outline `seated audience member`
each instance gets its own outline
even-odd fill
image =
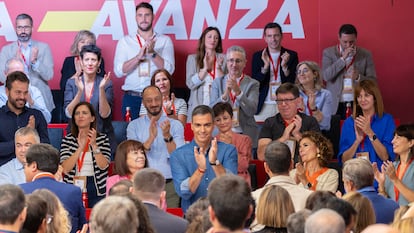
[[[128,179],[124,179],[117,182],[113,185],[112,186],[109,190],[107,195],[109,196],[112,195],[117,195],[126,194],[130,192],[130,190],[133,186],[133,185],[132,181]]]
[[[38,189],[31,193],[43,198],[47,202],[47,206],[48,210],[47,213],[51,216],[50,221],[47,226],[46,231],[48,233],[69,233],[71,230],[71,224],[68,211],[64,208],[62,203],[56,195],[52,192],[47,189]]]
[[[208,210],[209,204],[207,197],[202,197],[192,204],[188,209],[185,215],[185,219],[189,222],[189,224],[187,228],[186,233],[204,233],[208,231],[212,226],[211,222],[210,221]]]
[[[87,191],[89,207],[93,207],[98,201],[105,197],[106,191],[106,182],[111,153],[108,136],[97,131],[97,121],[96,114],[92,105],[87,102],[80,102],[73,108],[72,117],[71,132],[64,137],[61,144],[60,155],[60,161],[64,171],[64,182],[78,185],[83,191]]]
[[[305,233],[345,233],[345,223],[342,217],[337,212],[330,209],[322,208],[311,214],[307,219],[305,223]]]
[[[330,129],[331,117],[334,114],[333,109],[332,96],[331,92],[323,88],[323,86],[320,69],[317,63],[312,61],[303,61],[298,64],[296,68],[297,77],[296,81],[298,85],[300,93],[300,97],[302,98],[303,102],[299,103],[303,112],[310,116],[313,116],[318,122],[321,130],[325,130],[327,131]]]
[[[260,201],[261,194],[266,187],[273,185],[277,185],[287,190],[291,198],[296,211],[298,211],[305,208],[306,199],[313,192],[297,185],[293,179],[288,175],[293,166],[293,160],[292,162],[290,151],[287,145],[278,141],[274,141],[267,145],[264,160],[265,158],[264,167],[266,172],[270,178],[267,182],[264,187],[256,190],[251,194],[256,201],[257,205]]]
[[[354,91],[354,98],[353,115],[345,120],[342,127],[340,141],[340,145],[338,157],[339,162],[343,163],[352,158],[359,157],[365,158],[372,162],[376,162],[379,169],[384,161],[389,160],[394,160],[394,154],[391,143],[395,126],[394,120],[392,116],[384,112],[384,107],[380,91],[375,81],[369,80],[364,80],[359,82]]]
[[[344,220],[345,224],[345,233],[352,233],[355,227],[356,223],[356,217],[357,213],[353,206],[349,203],[339,198],[333,198],[335,199],[330,199],[326,204],[326,208],[336,211],[339,215],[341,215]]]
[[[147,156],[146,155],[144,146],[141,142],[133,140],[127,140],[122,142],[118,145],[115,157],[115,175],[109,177],[106,181],[106,190],[107,195],[113,185],[117,183],[118,181],[127,179],[131,180],[136,172],[148,166]]]
[[[168,117],[173,119],[178,120],[185,126],[187,119],[187,104],[185,100],[181,98],[176,98],[174,93],[173,80],[172,75],[165,69],[157,69],[153,74],[151,80],[151,85],[156,86],[159,88],[162,94],[163,106],[163,111]],[[147,110],[142,102],[140,109],[140,116],[147,114]]]
[[[266,119],[259,135],[258,148],[258,157],[260,160],[264,160],[264,152],[266,147],[271,141],[276,140],[283,143],[293,142],[294,146],[302,137],[302,133],[306,131],[320,131],[318,123],[315,118],[309,116],[303,113],[298,112],[298,105],[301,100],[299,97],[299,90],[297,86],[291,83],[284,83],[276,90],[276,100],[279,112],[277,115]],[[294,161],[298,163],[298,145],[294,149]]]
[[[157,170],[150,168],[145,168],[135,173],[134,177],[133,186],[133,194],[137,196],[144,204],[147,209],[151,224],[153,226],[157,233],[184,233],[187,227],[188,223],[187,221],[183,219],[168,213],[162,210],[163,206],[166,202],[165,181],[166,183],[164,176]]]
[[[60,88],[63,92],[65,89],[67,80],[71,78],[79,77],[83,72],[80,55],[83,46],[90,45],[96,45],[96,37],[94,33],[90,31],[86,30],[80,30],[76,35],[70,49],[71,56],[66,57],[63,63],[61,70]],[[102,57],[97,74],[97,75],[103,77],[105,74],[105,69],[104,60]]]
[[[226,57],[228,73],[225,76],[214,79],[211,89],[210,106],[211,107],[220,102],[226,102],[231,104],[234,113],[233,118],[232,130],[238,133],[242,133],[249,136],[251,139],[253,148],[257,148],[258,131],[256,121],[255,123],[254,115],[257,109],[259,93],[259,82],[244,73],[244,69],[247,63],[245,50],[239,46],[233,46],[227,49]]]
[[[208,188],[208,198],[210,203],[209,212],[212,228],[206,233],[223,232],[242,232],[244,228],[244,223],[250,216],[253,210],[251,203],[252,198],[251,195],[251,190],[249,186],[242,178],[232,174],[226,174],[228,175],[220,176],[212,181]]]
[[[90,228],[90,232],[97,233],[136,233],[139,225],[137,209],[132,201],[126,197],[116,196],[109,196],[96,204],[92,210],[89,224]]]
[[[0,185],[0,232],[6,232],[17,233],[21,228],[25,220],[27,211],[25,200],[25,196],[22,190],[18,186],[10,184],[6,184],[4,185]]]
[[[346,192],[356,191],[360,193],[366,197],[370,200],[373,206],[375,213],[376,219],[376,223],[383,223],[388,224],[393,221],[395,209],[396,211],[399,207],[398,204],[394,201],[383,196],[378,194],[375,189],[373,185],[374,181],[374,173],[373,166],[367,160],[360,158],[356,159],[352,159],[345,162],[343,169],[343,175],[344,187]]]
[[[316,190],[325,190],[333,192],[336,192],[338,188],[338,172],[335,170],[327,167],[333,155],[333,147],[330,141],[321,134],[322,133],[311,131],[303,133],[302,137],[299,142],[299,153],[301,162],[296,164],[296,169],[292,170],[291,174],[295,179],[296,183],[297,183],[305,188],[315,191]]]
[[[400,233],[400,232],[389,225],[383,224],[374,224],[367,227],[367,228],[362,231],[362,233]]]
[[[51,112],[47,109],[45,101],[42,94],[38,88],[29,83],[29,87],[27,97],[26,107],[34,108],[41,111],[47,123],[51,122]],[[6,63],[5,72],[6,78],[8,74],[13,72],[18,71],[25,73],[24,64],[22,60],[18,58],[10,58]],[[5,105],[8,99],[5,88],[4,86],[0,86],[0,107]],[[30,77],[29,78],[30,81]]]
[[[295,212],[294,208],[293,203],[288,192],[284,189],[276,185],[272,185],[265,188],[262,193],[260,197],[258,205],[256,211],[256,217],[257,223],[265,227],[260,230],[253,232],[262,233],[287,233],[287,222],[288,216]]]
[[[288,233],[304,233],[305,231],[305,223],[307,219],[311,214],[312,212],[306,208],[295,213],[290,214],[287,220],[287,227]]]
[[[414,124],[407,124],[401,125],[395,130],[393,141],[392,139],[393,150],[398,159],[393,163],[390,161],[385,161],[381,168],[381,173],[377,168],[375,173],[379,184],[379,191],[394,200],[400,205],[407,205],[414,201],[414,164],[412,163],[414,159],[413,155],[414,141]]]
[[[40,143],[40,139],[38,134],[36,130],[32,128],[28,127],[22,127],[15,132],[15,141],[14,139],[16,157],[0,167],[0,184],[8,183],[17,185],[26,182],[24,171],[24,165],[26,161],[26,153],[28,149],[31,145]]]
[[[368,226],[374,224],[375,224],[376,218],[374,210],[371,201],[360,193],[358,192],[351,192],[344,195],[342,198],[353,206],[357,213],[355,221],[355,226],[353,232],[355,233],[359,233]]]
[[[251,178],[248,169],[250,160],[252,157],[252,141],[249,136],[237,133],[232,131],[233,115],[233,110],[230,104],[226,102],[220,102],[215,104],[213,108],[215,119],[214,118],[215,126],[218,128],[219,132],[216,136],[217,140],[225,143],[234,145],[236,147],[238,154],[238,175],[245,179],[248,184],[251,185]]]
[[[191,127],[194,133],[194,137],[193,141],[180,147],[171,153],[170,160],[172,175],[176,192],[181,198],[181,207],[185,213],[190,205],[201,197],[207,196],[207,189],[209,184],[215,178],[223,175],[227,173],[237,174],[237,151],[234,146],[218,141],[212,137],[214,126],[214,114],[212,109],[205,105],[200,105],[195,108],[192,113],[192,120]]]
[[[26,107],[25,105],[27,101],[27,95],[21,94],[22,93],[28,93],[29,79],[23,72],[17,71],[8,74],[5,85],[8,98],[7,104],[0,108],[0,121],[2,124],[2,129],[0,132],[0,166],[13,159],[15,152],[14,133],[21,127],[30,127],[37,130],[40,137],[40,141],[44,143],[49,143],[47,127],[47,123],[41,112],[39,110]]]
[[[27,152],[26,157],[25,174],[27,183],[22,184],[20,185],[26,194],[31,193],[38,189],[47,189],[53,192],[60,199],[70,216],[72,228],[71,232],[74,233],[82,228],[83,224],[86,223],[85,214],[85,209],[82,202],[82,195],[81,191],[78,187],[56,181],[54,174],[57,172],[59,164],[59,153],[52,145],[40,143],[41,144],[32,145]]]
[[[329,191],[322,191],[318,190],[310,194],[306,200],[306,203],[305,208],[312,211],[315,210],[323,208],[325,208],[329,200],[337,198],[334,193],[333,193]]]
[[[53,216],[48,215],[47,202],[40,197],[34,194],[26,195],[26,199],[27,213],[26,218],[21,230],[20,229],[20,233],[46,233],[47,223],[52,220]]]

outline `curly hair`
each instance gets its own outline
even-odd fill
[[[307,131],[302,134],[302,141],[305,137],[306,138],[312,141],[316,146],[319,150],[318,161],[320,166],[322,167],[326,167],[333,156],[334,152],[332,143],[325,137],[320,133],[319,132],[311,131]]]

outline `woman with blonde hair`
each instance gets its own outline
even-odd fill
[[[412,233],[414,228],[414,217],[408,217],[410,218],[405,218],[393,223],[392,224],[391,226],[395,229],[399,231],[399,233]]]
[[[60,201],[54,193],[46,189],[39,189],[32,192],[43,199],[47,202],[48,216],[46,220],[47,225],[46,229],[46,233],[69,233],[71,230],[71,224],[69,220],[69,215],[68,213]]]
[[[271,185],[264,189],[262,193],[259,198],[259,201],[257,206],[256,217],[257,223],[265,227],[260,230],[254,232],[259,233],[287,233],[287,220],[289,215],[295,212],[294,206],[290,196],[288,192],[283,188],[279,186],[275,185]]]
[[[361,232],[368,226],[376,223],[376,219],[375,212],[372,205],[371,201],[358,192],[349,192],[343,196],[343,199],[352,205],[357,212],[357,214],[355,220],[355,226],[354,233],[359,233]]]

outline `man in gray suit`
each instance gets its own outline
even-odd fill
[[[375,68],[371,53],[366,49],[356,46],[357,36],[357,30],[352,24],[343,24],[339,30],[339,44],[325,49],[324,48],[322,61],[323,77],[326,82],[326,88],[332,93],[334,110],[332,114],[338,113],[344,119],[345,117],[346,103],[353,103],[353,87],[355,83],[365,79],[376,79],[376,75]]]
[[[53,68],[54,64],[50,47],[45,43],[37,41],[31,39],[33,27],[33,21],[31,16],[27,14],[19,14],[16,18],[16,33],[18,40],[3,47],[0,53],[0,81],[4,83],[7,77],[4,74],[5,64],[9,59],[15,57],[23,60],[25,68],[25,72],[30,79],[30,84],[38,88],[41,92],[47,108],[51,112],[55,107],[52,94],[47,82],[53,78]]]
[[[227,51],[226,57],[228,74],[222,77],[217,78],[213,81],[210,102],[210,106],[212,107],[219,102],[227,102],[231,104],[233,108],[233,131],[249,135],[253,143],[253,148],[257,148],[258,131],[254,116],[256,112],[257,108],[259,93],[259,82],[245,74],[243,71],[246,65],[246,52],[241,46],[232,46]]]

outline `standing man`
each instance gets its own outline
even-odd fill
[[[222,77],[217,78],[213,81],[210,102],[210,107],[212,107],[219,102],[226,102],[230,103],[233,109],[233,125],[232,129],[234,132],[246,134],[250,137],[253,143],[253,148],[257,148],[258,129],[254,118],[254,114],[257,107],[259,92],[259,83],[244,73],[243,71],[247,62],[245,50],[239,46],[232,46],[227,51],[226,59],[227,63],[228,74]]]
[[[194,140],[187,144],[175,150],[171,155],[171,165],[175,189],[178,194],[181,198],[181,208],[185,212],[191,204],[200,198],[207,196],[207,189],[210,182],[216,177],[229,173],[237,174],[237,149],[232,145],[220,142],[212,138],[212,134],[214,127],[213,118],[214,120],[214,114],[212,109],[205,105],[199,105],[193,110],[191,128],[194,133]]]
[[[255,52],[253,56],[252,67],[252,77],[260,82],[260,94],[256,113],[255,117],[256,121],[262,122],[269,117],[276,115],[278,110],[275,102],[276,98],[275,93],[278,87],[283,83],[287,82],[294,83],[296,75],[296,67],[298,64],[298,57],[297,52],[284,48],[281,44],[283,37],[282,29],[280,25],[272,22],[266,25],[263,33],[265,42],[267,43],[267,47],[262,50]]]
[[[22,127],[29,127],[37,130],[40,137],[40,141],[44,143],[49,143],[47,124],[41,112],[38,110],[26,107],[26,104],[29,86],[29,80],[23,72],[18,71],[8,74],[6,81],[6,93],[8,100],[4,106],[0,108],[0,120],[2,128],[0,131],[0,166],[6,163],[14,157],[15,149],[14,135],[17,130]]]
[[[16,131],[15,136],[15,151],[16,157],[11,160],[2,166],[0,168],[0,184],[4,184],[8,183],[17,185],[26,182],[24,171],[24,165],[26,162],[26,153],[30,146],[40,143],[40,139],[38,134],[36,130],[32,128],[28,127],[22,127]]]
[[[170,37],[154,32],[153,27],[153,21],[154,15],[152,5],[146,2],[142,2],[136,6],[136,20],[138,28],[136,35],[127,35],[119,40],[116,49],[114,59],[114,71],[117,77],[127,76],[121,90],[125,91],[122,103],[122,112],[125,116],[126,107],[130,107],[131,111],[132,119],[138,118],[142,99],[142,92],[145,87],[149,85],[151,77],[154,71],[158,69],[165,68],[171,75],[174,71],[175,65],[173,44]]]
[[[154,86],[148,86],[143,91],[143,103],[147,111],[147,115],[134,120],[127,126],[127,138],[142,142],[146,151],[149,166],[158,170],[163,174],[166,180],[167,202],[168,207],[179,207],[179,198],[174,189],[170,163],[170,154],[177,148],[184,145],[184,131],[183,126],[180,121],[169,118],[162,109],[163,105],[162,95],[158,87]]]
[[[25,73],[30,77],[31,84],[40,90],[44,99],[47,109],[51,112],[55,107],[52,94],[49,86],[48,85],[48,81],[52,79],[54,74],[53,67],[54,66],[53,59],[50,47],[45,43],[37,41],[31,39],[33,26],[33,21],[31,16],[27,14],[19,14],[16,18],[16,32],[18,39],[17,41],[3,47],[0,53],[0,81],[4,83],[6,79],[4,75],[5,63],[11,58],[15,57],[24,60]]]
[[[353,102],[353,90],[355,83],[365,79],[372,79],[376,80],[376,74],[374,64],[371,53],[367,50],[361,47],[356,47],[357,35],[357,30],[352,24],[343,24],[339,30],[339,44],[325,49],[324,48],[322,61],[323,73],[323,77],[326,82],[326,88],[332,93],[334,110],[332,114],[337,114],[341,115],[342,119],[345,119],[346,103],[350,103]]]

